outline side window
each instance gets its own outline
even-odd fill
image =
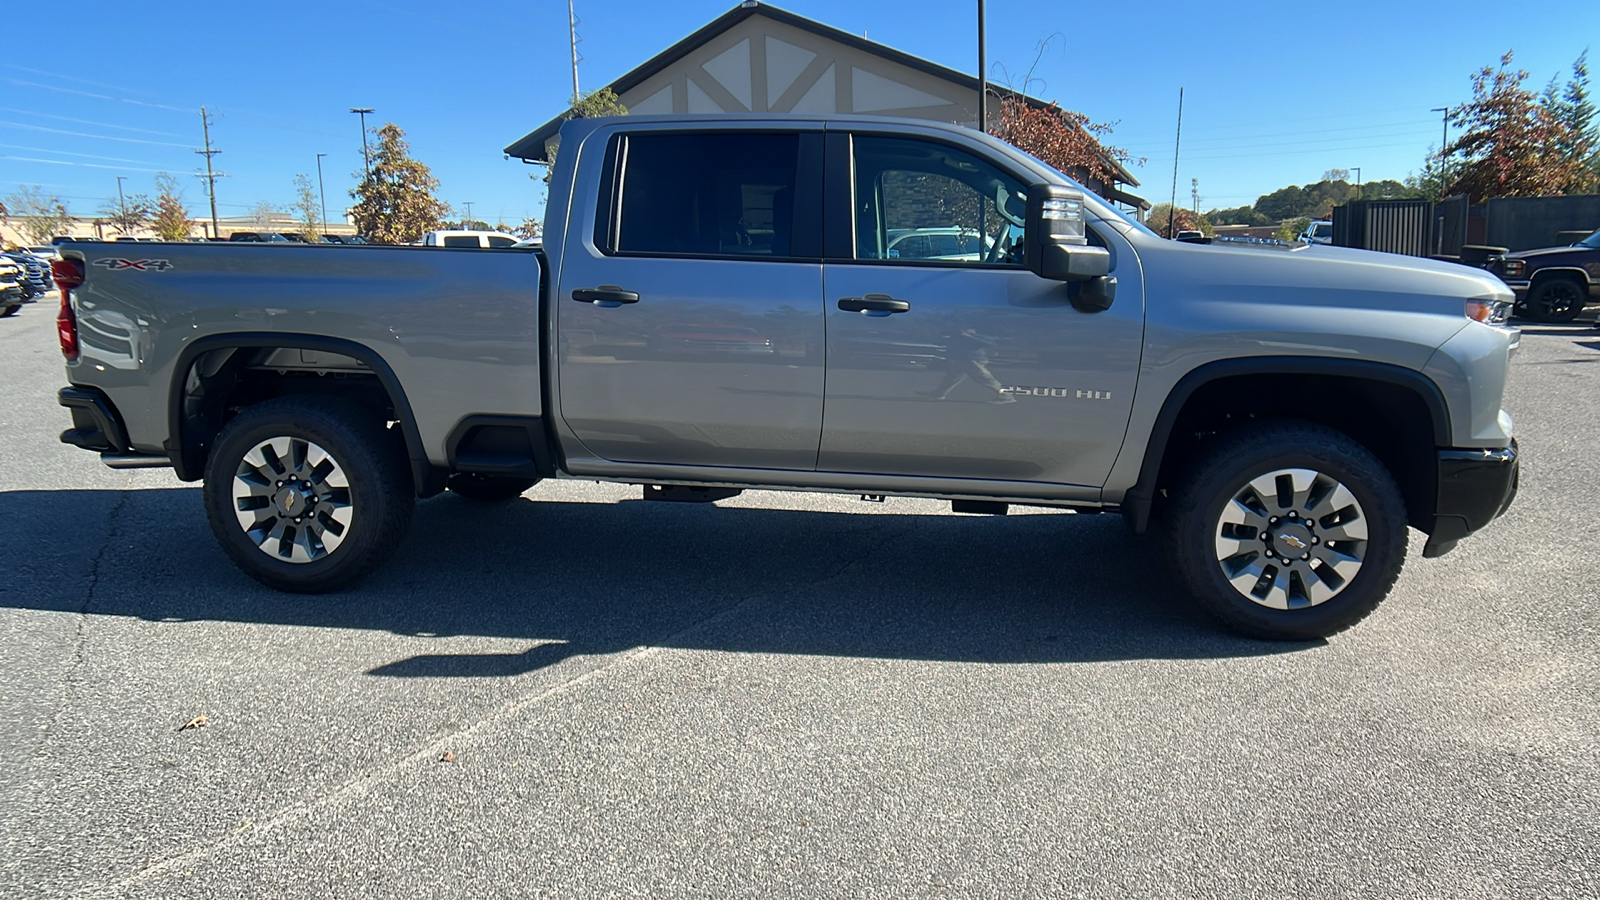
[[[445,236],[441,244],[445,247],[456,247],[477,248],[481,248],[480,238],[476,235],[458,235],[456,236]]]
[[[510,238],[495,236],[488,236],[487,240],[489,248],[504,248],[514,246],[516,241]]]
[[[977,157],[946,145],[910,139],[858,136],[853,140],[856,235],[856,259],[872,260],[927,261],[1020,267],[1023,263],[1023,234],[1027,193],[1020,182]]]
[[[620,195],[613,206],[615,223],[609,253],[690,256],[790,257],[794,225],[799,136],[795,134],[732,133],[638,134],[627,136],[621,159]]]

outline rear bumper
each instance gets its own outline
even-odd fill
[[[1449,552],[1460,539],[1483,528],[1504,512],[1511,504],[1518,490],[1520,464],[1517,444],[1514,438],[1508,447],[1499,449],[1447,449],[1438,451],[1438,487],[1433,527],[1423,553],[1424,558],[1434,558]]]
[[[58,402],[71,412],[73,427],[59,435],[62,442],[85,449],[104,453],[125,454],[131,451],[119,413],[103,392],[93,387],[68,386],[58,392]]]

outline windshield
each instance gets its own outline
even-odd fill
[[[1332,238],[1332,223],[1318,223],[1312,226],[1311,236],[1319,238],[1325,237]]]
[[[1593,249],[1600,249],[1600,231],[1596,231],[1578,243],[1577,245]]]

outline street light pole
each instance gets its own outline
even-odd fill
[[[469,229],[469,225],[468,223],[472,221],[471,208],[473,206],[473,202],[469,201],[465,201],[463,205],[466,207],[466,216],[462,223],[462,229]]]
[[[119,195],[119,208],[120,220],[118,224],[119,236],[126,233],[125,230],[127,222],[127,213],[125,200],[122,183],[128,176],[116,176]]]
[[[370,153],[368,149],[367,130],[365,124],[365,115],[375,111],[371,108],[351,108],[350,112],[360,115],[364,165],[366,176],[370,179],[371,174]]]
[[[321,159],[327,155],[327,153],[317,153],[316,156],[318,175],[319,193],[319,201],[321,206],[322,222],[322,231],[325,235],[327,231],[327,224],[325,197],[323,182],[323,177]]]
[[[978,127],[981,132],[987,133],[986,51],[985,30],[985,9],[984,0],[978,0],[978,21],[977,26],[978,48]]]
[[[1362,182],[1361,177],[1362,168],[1358,166],[1352,167],[1352,170],[1356,173],[1357,181],[1357,200],[1363,199],[1361,191],[1361,186]]]

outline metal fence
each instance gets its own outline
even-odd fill
[[[1333,241],[1335,245],[1426,257],[1433,253],[1434,204],[1425,200],[1367,200],[1354,201],[1333,210]]]
[[[1455,195],[1436,204],[1425,200],[1387,200],[1353,201],[1332,211],[1334,245],[1420,256],[1429,256],[1478,264],[1491,247],[1515,251],[1566,245],[1575,238],[1600,228],[1600,195],[1492,199],[1486,205],[1472,206],[1465,195]]]

